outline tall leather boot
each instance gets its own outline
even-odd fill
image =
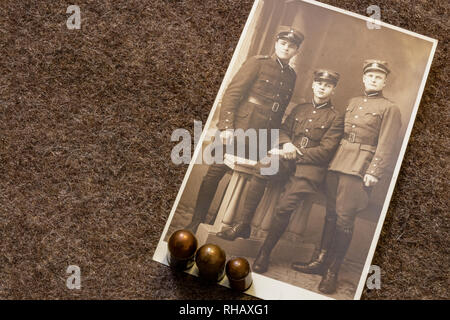
[[[290,215],[285,214],[281,215],[276,214],[273,219],[269,232],[263,244],[260,249],[257,257],[253,265],[253,271],[257,273],[263,273],[267,271],[269,265],[271,252],[286,229],[289,223]]]
[[[260,201],[263,196],[266,186],[266,181],[260,178],[253,177],[248,187],[247,192],[247,196],[245,200],[241,220],[230,228],[227,229],[216,234],[220,238],[232,241],[239,237],[246,239],[250,237],[251,231],[251,222],[257,207]]]
[[[324,274],[321,281],[319,285],[319,291],[326,294],[330,294],[335,292],[337,287],[338,274],[341,266],[343,262],[351,242],[353,233],[353,228],[343,228],[338,226],[336,229],[335,242],[335,255],[334,259],[329,267]]]
[[[220,172],[212,174],[208,173],[203,180],[200,187],[193,216],[191,222],[184,228],[191,231],[195,234],[197,230],[200,223],[204,223],[210,206],[215,195],[219,181],[223,176],[225,172]]]
[[[294,270],[304,273],[309,274],[323,274],[327,267],[328,258],[331,245],[335,234],[336,224],[336,214],[331,213],[330,215],[328,212],[325,218],[325,223],[323,228],[321,241],[319,253],[308,263],[297,262],[293,262],[291,266]]]

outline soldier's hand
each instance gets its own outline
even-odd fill
[[[231,143],[232,140],[234,135],[233,136],[233,132],[230,130],[225,130],[220,133],[220,137],[221,139],[223,144],[227,144]]]
[[[371,187],[375,185],[378,181],[378,178],[375,177],[371,175],[367,174],[366,173],[363,179],[365,187]]]
[[[285,143],[283,146],[283,157],[288,160],[295,159],[298,151],[297,147],[291,143]]]

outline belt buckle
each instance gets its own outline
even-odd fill
[[[355,142],[356,134],[355,132],[351,132],[349,135],[349,142],[353,143]]]
[[[309,140],[309,138],[307,137],[302,137],[300,144],[301,149],[302,148],[306,148],[308,144]]]
[[[280,104],[278,102],[274,102],[273,107],[272,105],[272,110],[273,112],[277,112],[279,108]]]

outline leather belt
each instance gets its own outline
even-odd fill
[[[301,139],[299,145],[297,142],[295,145],[300,148],[306,148],[315,147],[320,145],[320,141],[315,140],[311,140],[311,139],[305,136],[304,135]],[[297,137],[296,140],[298,139]]]
[[[254,96],[250,96],[247,98],[248,102],[259,105],[265,106],[269,106],[273,112],[277,112],[279,110],[280,104],[281,103],[268,99],[264,99]]]
[[[344,133],[343,139],[351,143],[357,143],[366,145],[375,146],[377,145],[377,143],[371,139],[365,139],[357,136],[355,132],[350,132],[352,133]]]

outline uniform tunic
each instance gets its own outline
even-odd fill
[[[274,54],[272,57],[266,56],[256,56],[251,58],[244,63],[232,80],[224,94],[221,105],[218,126],[219,130],[234,129],[241,129],[246,130],[250,128],[259,129],[279,129],[283,116],[292,96],[296,78],[296,72],[287,64],[283,64]]]
[[[394,103],[383,97],[381,93],[367,96],[362,96],[351,99],[346,110],[345,119],[345,134],[338,149],[334,158],[330,164],[329,170],[352,175],[356,175],[362,178],[367,174],[380,178],[385,174],[387,167],[391,164],[393,147],[394,147],[398,132],[401,126],[401,118],[399,109]]]
[[[306,103],[296,106],[287,118],[280,131],[280,144],[291,142],[301,151],[303,155],[297,156],[295,176],[305,178],[314,182],[314,184],[319,184],[323,182],[327,167],[342,137],[344,126],[344,121],[343,116],[338,113],[332,104],[329,102],[321,105],[316,105],[313,103]]]
[[[289,179],[286,185],[283,193],[278,201],[276,208],[276,214],[283,215],[290,214],[297,209],[300,201],[303,200],[305,193],[313,193],[320,192],[321,186],[324,180],[327,167],[341,139],[344,128],[344,121],[343,116],[338,113],[330,102],[320,105],[313,103],[307,103],[296,106],[285,121],[280,134],[280,143],[292,142],[299,149],[303,155],[297,155],[295,169],[295,173]]]
[[[358,211],[364,209],[368,203],[368,188],[364,186],[363,179],[366,173],[379,179],[386,175],[387,168],[392,164],[393,150],[401,124],[401,116],[398,107],[392,102],[382,96],[380,92],[351,99],[346,110],[345,119],[345,131],[344,136],[333,159],[330,164],[327,179],[327,215],[337,215],[337,223],[345,228],[353,228],[354,220]]]
[[[303,155],[297,155],[296,160],[290,160],[280,159],[280,171],[277,176],[267,176],[271,179],[282,179],[286,182],[285,189],[277,203],[276,214],[289,214],[297,208],[305,193],[313,193],[318,192],[325,176],[328,164],[334,153],[343,134],[344,122],[343,116],[336,111],[330,102],[319,105],[312,103],[306,103],[295,106],[281,127],[279,140],[280,148],[286,143],[292,143],[300,149]],[[253,215],[265,189],[266,181],[253,176],[248,189],[248,195],[244,207],[242,222],[249,223],[252,219]]]

